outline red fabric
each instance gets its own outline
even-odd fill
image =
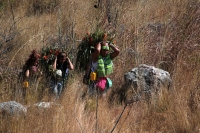
[[[98,79],[96,83],[96,87],[100,89],[102,91],[104,91],[106,84],[107,80],[106,77],[102,77]]]
[[[32,72],[37,72],[37,67],[36,66],[32,66],[31,68]]]

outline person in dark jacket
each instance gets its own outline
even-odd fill
[[[59,98],[61,94],[61,93],[63,90],[63,88],[65,84],[65,80],[67,76],[69,70],[73,70],[74,68],[73,64],[72,63],[69,58],[65,52],[60,52],[55,59],[55,60],[53,64],[53,71],[56,71],[56,76],[52,79],[51,86],[57,98]]]

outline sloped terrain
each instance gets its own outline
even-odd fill
[[[92,0],[29,0],[25,1],[13,0],[2,0],[0,3],[0,102],[15,101],[27,107],[39,102],[54,102],[63,106],[62,113],[57,110],[49,111],[46,113],[41,113],[32,108],[32,114],[26,117],[18,118],[7,115],[1,115],[0,125],[0,132],[10,132],[14,133],[25,132],[51,132],[58,133],[85,132],[89,133],[98,132],[111,132],[114,126],[113,132],[127,132],[127,133],[140,132],[200,132],[200,120],[200,70],[200,4],[199,0],[165,1],[157,0],[102,0],[98,1]],[[103,97],[95,98],[89,98],[86,93],[87,87],[82,82],[83,72],[76,70],[70,71],[69,79],[66,87],[60,100],[55,101],[48,93],[49,86],[47,80],[42,76],[37,79],[26,91],[25,98],[22,94],[23,91],[20,77],[20,73],[26,60],[33,49],[39,51],[49,46],[56,46],[65,49],[70,55],[71,61],[75,64],[77,53],[77,48],[83,38],[87,32],[94,32],[97,27],[116,35],[115,40],[117,45],[120,49],[120,54],[114,61],[114,73],[110,75],[113,85],[109,92]],[[123,102],[127,94],[123,92],[124,74],[141,64],[145,64],[157,67],[166,71],[171,75],[173,92],[163,91],[158,100],[153,101],[149,104],[142,100],[128,105],[122,113],[125,106]],[[118,119],[121,113],[122,117]]]

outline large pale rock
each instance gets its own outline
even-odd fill
[[[135,92],[135,94],[149,93],[150,95],[152,92],[157,93],[160,89],[167,88],[165,89],[170,89],[172,82],[170,75],[168,72],[158,68],[152,67],[154,66],[150,66],[143,64],[142,64],[135,68],[133,69],[129,72],[124,75],[125,82],[126,86],[130,86],[125,88],[130,88],[131,85],[131,89]]]
[[[0,103],[0,110],[1,114],[6,115],[12,115],[17,116],[17,117],[26,115],[27,111],[27,108],[22,105],[21,104],[14,101],[7,101],[9,102],[4,102]]]

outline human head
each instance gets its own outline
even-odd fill
[[[26,61],[25,65],[29,67],[32,66],[37,66],[38,65],[39,57],[36,50],[33,50],[29,56],[29,57]]]
[[[67,54],[64,52],[60,52],[57,57],[58,59],[59,64],[60,63],[64,63],[67,57]]]
[[[109,42],[102,42],[101,45],[101,51],[100,52],[101,56],[105,57],[105,55],[106,57],[109,52],[109,48],[110,50],[108,43]]]

